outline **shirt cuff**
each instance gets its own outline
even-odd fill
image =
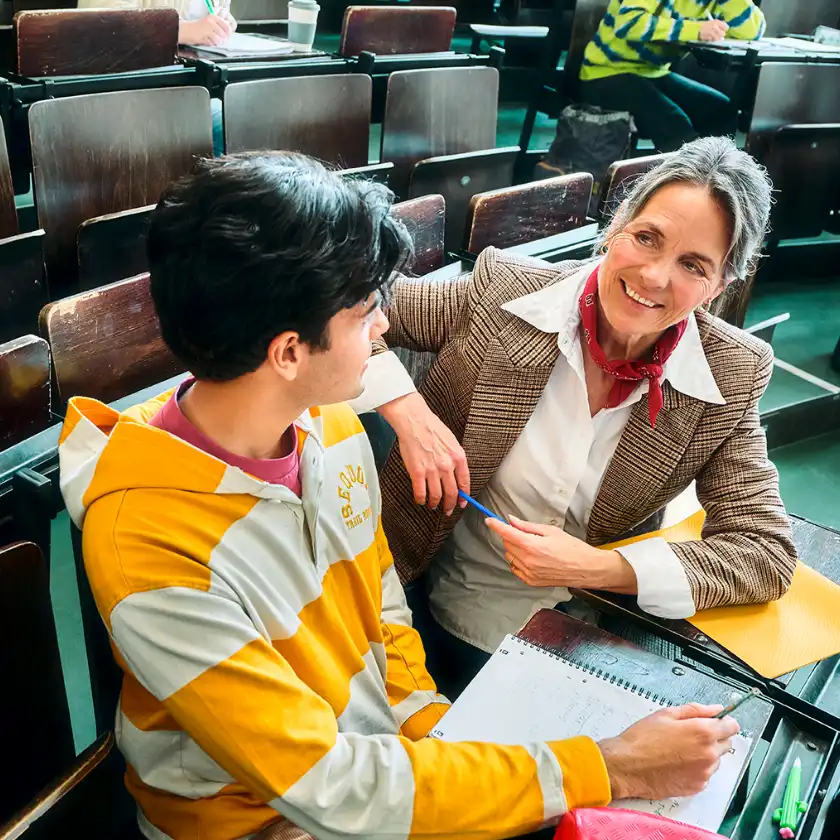
[[[362,379],[364,390],[361,395],[348,403],[357,414],[373,411],[383,405],[417,390],[410,375],[393,351],[388,351],[371,357]]]
[[[653,615],[664,618],[677,619],[687,618],[695,614],[696,610],[689,582],[681,563],[665,539],[657,536],[616,549],[632,567],[636,575],[638,590],[638,604],[641,609]]]

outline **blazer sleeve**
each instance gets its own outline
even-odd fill
[[[468,273],[446,281],[401,277],[394,284],[391,300],[384,310],[390,325],[385,335],[373,343],[373,355],[398,347],[418,352],[438,352],[451,334],[459,313],[466,302],[473,275]]]
[[[706,463],[696,479],[698,499],[707,514],[701,540],[670,545],[685,569],[696,607],[699,611],[715,606],[766,602],[780,598],[789,588],[797,558],[788,517],[779,494],[778,474],[768,455],[765,435],[760,423],[758,403],[769,382],[773,365],[773,350],[768,346],[757,362],[755,378],[747,409],[733,430]]]

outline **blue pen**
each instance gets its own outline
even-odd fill
[[[459,489],[458,495],[469,503],[476,507],[476,508],[487,516],[495,519],[505,524],[508,524],[501,517],[494,513],[474,499]]]

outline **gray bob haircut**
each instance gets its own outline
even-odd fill
[[[772,201],[772,184],[765,169],[749,154],[738,149],[732,140],[726,137],[703,137],[687,143],[660,164],[639,178],[630,188],[598,245],[607,243],[641,212],[647,203],[659,189],[677,182],[706,188],[728,216],[731,238],[724,274],[725,282],[747,277],[756,264],[767,231]]]

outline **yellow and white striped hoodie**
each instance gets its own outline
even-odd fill
[[[85,567],[125,679],[115,729],[128,765],[127,784],[141,807],[140,823],[147,837],[219,840],[246,837],[283,817],[319,838],[503,838],[532,830],[574,806],[605,804],[611,795],[599,748],[588,738],[525,746],[447,743],[424,737],[448,708],[425,668],[422,644],[413,628],[380,521],[380,495],[372,452],[357,416],[345,405],[313,409],[298,419],[301,460],[302,499],[283,486],[264,483],[147,423],[170,394],[121,415],[95,400],[72,399],[59,446],[62,491],[72,518],[82,526]]]

